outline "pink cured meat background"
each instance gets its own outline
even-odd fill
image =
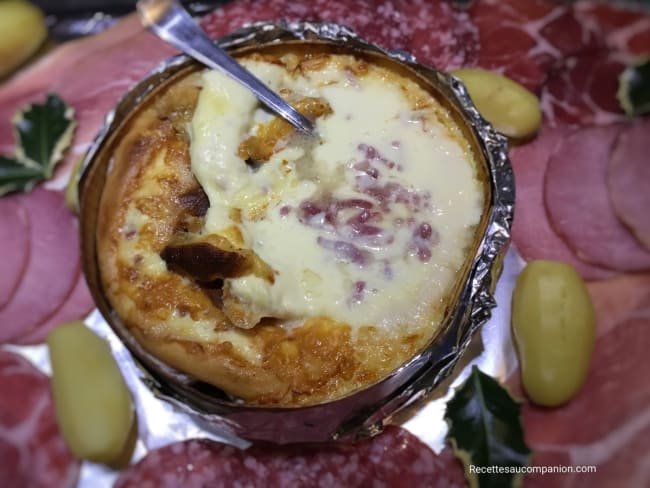
[[[0,402],[0,480],[2,487],[17,488],[74,488],[78,477],[79,464],[72,456],[59,433],[56,421],[49,383],[49,378],[40,372],[25,359],[13,353],[0,350],[0,391],[2,395]]]
[[[597,308],[599,335],[589,379],[578,397],[566,407],[548,412],[526,404],[523,416],[529,442],[536,452],[535,464],[597,464],[599,476],[527,477],[524,486],[643,486],[650,482],[649,462],[650,398],[638,370],[647,338],[650,295],[650,271],[641,259],[621,267],[600,256],[596,264],[574,249],[565,236],[584,224],[581,212],[559,212],[550,193],[560,185],[581,185],[583,171],[603,171],[584,160],[577,161],[582,171],[565,169],[576,161],[561,161],[558,151],[575,132],[596,127],[626,127],[630,124],[619,109],[614,96],[620,69],[641,55],[650,54],[650,15],[586,0],[568,4],[546,0],[476,0],[464,11],[443,0],[360,0],[351,7],[351,0],[234,0],[203,19],[202,25],[215,39],[248,23],[263,20],[319,20],[343,23],[371,41],[388,48],[411,51],[423,62],[445,69],[480,67],[506,74],[540,95],[545,121],[537,139],[511,149],[517,189],[517,208],[513,233],[514,244],[526,259],[550,258],[570,262],[586,277]],[[102,34],[63,45],[0,86],[0,154],[13,153],[13,138],[9,121],[14,112],[26,103],[43,99],[47,92],[56,92],[75,108],[79,126],[71,148],[53,180],[28,195],[0,199],[0,246],[5,258],[0,266],[0,342],[39,343],[58,322],[83,317],[93,306],[79,271],[79,253],[74,218],[63,206],[61,188],[65,185],[73,162],[83,154],[102,123],[104,117],[125,90],[174,51],[143,30],[132,15]],[[447,450],[437,457],[395,427],[373,443],[387,446],[401,439],[407,444],[404,471],[411,460],[426,459],[447,476],[441,486],[462,486],[459,464]],[[173,466],[191,451],[217,463],[242,463],[246,456],[222,447],[203,447],[198,443],[170,448],[159,453]],[[123,482],[140,477],[151,480],[151,460],[146,460],[124,475]],[[600,176],[594,180],[608,183],[595,185],[601,204],[610,200],[606,193],[615,180]],[[262,447],[252,452],[264,467],[284,462],[270,457]],[[46,257],[34,239],[46,235],[51,249]],[[613,214],[621,213],[623,192],[618,188]],[[39,279],[49,284],[42,293],[29,294]],[[639,214],[634,200],[627,198],[624,212]],[[26,388],[35,388],[47,379],[25,379]],[[644,184],[626,176],[633,191],[642,191]],[[318,471],[333,461],[325,456],[313,465]],[[58,448],[40,447],[44,455],[58,456]],[[573,209],[575,201],[568,197],[560,206]],[[621,408],[603,408],[615,397]],[[640,150],[635,150],[634,165],[642,164]],[[13,450],[11,455],[23,462],[24,453]],[[13,312],[27,305],[31,305],[29,313]],[[615,240],[606,244],[620,254]],[[10,408],[3,394],[0,408]],[[558,214],[570,221],[558,223]],[[36,416],[36,406],[26,412]],[[604,168],[620,166],[610,162]]]

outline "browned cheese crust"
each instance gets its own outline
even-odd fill
[[[224,313],[218,272],[206,275],[204,283],[193,278],[182,270],[192,266],[181,237],[199,232],[208,203],[191,171],[187,127],[190,122],[199,92],[198,75],[194,73],[161,92],[133,118],[117,144],[101,202],[98,230],[98,253],[102,281],[110,303],[137,340],[146,350],[169,364],[252,404],[284,406],[314,404],[337,398],[381,379],[411,357],[429,341],[433,332],[388,336],[375,327],[361,327],[353,340],[350,326],[324,317],[314,318],[286,327],[276,320],[266,319],[247,331],[234,326]],[[268,158],[270,143],[286,135],[287,128],[281,123],[267,127],[268,140],[249,140],[239,148],[243,155],[256,159]],[[318,69],[319,57],[285,57],[285,62],[297,70]],[[249,255],[239,255],[237,249],[222,249],[218,242],[212,242],[212,252],[230,252],[246,266],[255,269],[255,260]],[[311,99],[302,103],[305,110],[324,115],[329,108]],[[169,248],[167,252],[177,269],[171,271],[161,256],[170,243],[178,243],[182,247]],[[438,305],[431,313],[432,321],[439,321],[446,306]],[[363,76],[364,62],[360,61],[354,68]],[[428,102],[416,99],[415,106]],[[236,333],[236,341],[228,334]],[[250,268],[238,268],[243,273]]]

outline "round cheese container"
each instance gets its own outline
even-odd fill
[[[449,373],[494,305],[492,296],[508,241],[514,201],[514,184],[505,141],[478,114],[461,83],[447,74],[419,64],[406,53],[386,51],[366,42],[340,25],[307,23],[273,24],[255,24],[219,41],[240,62],[316,123],[317,136],[306,137],[272,114],[238,83],[181,55],[167,61],[128,92],[112,113],[87,155],[79,184],[84,270],[99,310],[142,366],[159,396],[178,403],[205,421],[247,439],[295,442],[349,439],[375,434],[397,411],[427,394]]]

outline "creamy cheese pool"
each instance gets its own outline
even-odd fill
[[[257,59],[244,60],[245,65],[272,88],[294,100],[311,97],[326,101],[332,112],[316,118],[317,139],[312,140],[294,134],[277,142],[268,161],[246,161],[237,153],[240,144],[270,118],[249,92],[219,72],[207,71],[201,77],[202,88],[190,127],[192,171],[211,201],[202,233],[232,236],[233,227],[238,229],[246,246],[274,270],[273,282],[253,274],[225,280],[224,288],[244,305],[256,308],[262,316],[298,321],[310,317],[328,317],[356,328],[369,324],[388,331],[397,327],[418,327],[431,320],[431,310],[441,304],[457,277],[482,214],[484,197],[469,144],[447,123],[443,112],[430,95],[414,82],[392,75],[379,66],[369,66],[361,73],[349,70],[350,56],[330,56],[315,69],[288,70],[284,65]]]

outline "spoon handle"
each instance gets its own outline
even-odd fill
[[[223,72],[242,84],[252,92],[265,105],[305,134],[314,135],[314,127],[311,121],[301,114],[254,75],[213,42],[201,29],[182,6],[175,0],[139,0],[136,5],[143,25],[149,29],[159,37],[209,67]]]

